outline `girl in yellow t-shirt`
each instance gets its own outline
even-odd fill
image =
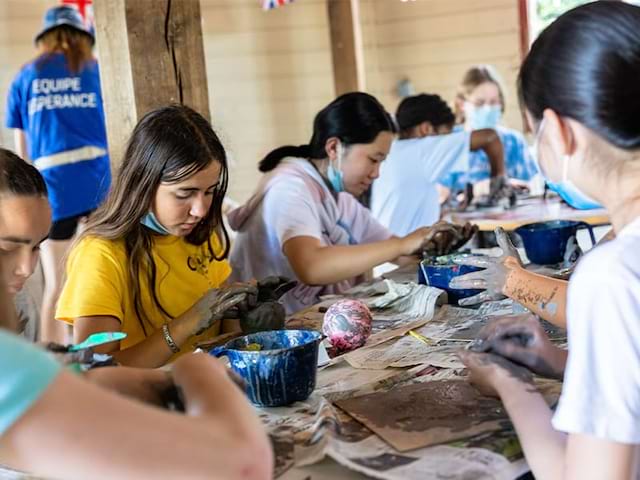
[[[66,281],[58,303],[56,318],[74,326],[74,341],[80,342],[93,333],[105,331],[124,331],[128,338],[106,348],[121,364],[146,367],[162,366],[175,355],[193,350],[194,343],[219,334],[222,329],[228,328],[222,320],[225,311],[247,300],[248,295],[257,295],[256,287],[248,284],[223,285],[232,270],[227,261],[229,243],[222,219],[221,207],[227,186],[228,176],[225,150],[209,123],[199,114],[186,106],[169,106],[150,112],[142,118],[132,133],[121,168],[106,203],[96,213],[70,253],[66,269]]]

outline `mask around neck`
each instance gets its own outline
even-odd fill
[[[329,165],[327,169],[327,177],[334,191],[339,192],[344,192],[344,175],[341,168],[342,166],[342,161],[344,154],[344,149],[342,143],[338,143],[337,148],[336,162],[329,160]],[[335,162],[337,165],[333,166]]]
[[[141,218],[140,223],[149,228],[156,233],[160,235],[170,235],[170,232],[160,223],[155,215],[150,211],[146,215]]]

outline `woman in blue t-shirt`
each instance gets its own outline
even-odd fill
[[[500,122],[505,109],[505,95],[501,80],[494,68],[488,65],[478,65],[470,68],[465,74],[455,103],[456,123],[468,131],[490,128],[496,130],[504,147],[504,158],[507,175],[515,186],[524,185],[536,175],[537,169],[524,136],[519,131],[502,126]],[[490,171],[488,158],[483,151],[475,151],[469,156],[469,168],[467,172],[449,174],[439,182],[453,192],[464,190],[466,183],[474,184],[490,178]]]
[[[98,66],[92,54],[93,32],[85,24],[77,10],[68,6],[59,6],[46,11],[43,28],[35,39],[39,54],[37,58],[24,66],[13,81],[8,95],[6,121],[6,127],[15,129],[16,150],[21,157],[30,160],[42,174],[47,185],[53,218],[53,224],[47,241],[43,243],[41,256],[45,285],[40,325],[41,341],[64,341],[64,326],[54,320],[54,309],[61,281],[63,259],[80,221],[97,208],[107,194],[111,180]]]

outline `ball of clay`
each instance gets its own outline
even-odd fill
[[[338,352],[345,352],[359,347],[363,345],[371,333],[372,325],[372,315],[367,305],[360,301],[347,299],[336,302],[329,308],[325,314],[323,324],[323,332]]]

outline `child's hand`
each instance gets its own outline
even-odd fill
[[[519,366],[500,356],[489,353],[478,353],[467,350],[463,350],[457,353],[462,361],[468,369],[470,374],[469,379],[483,394],[491,396],[500,396],[500,392],[514,382],[519,383],[526,386],[533,387],[533,375],[526,368]]]

